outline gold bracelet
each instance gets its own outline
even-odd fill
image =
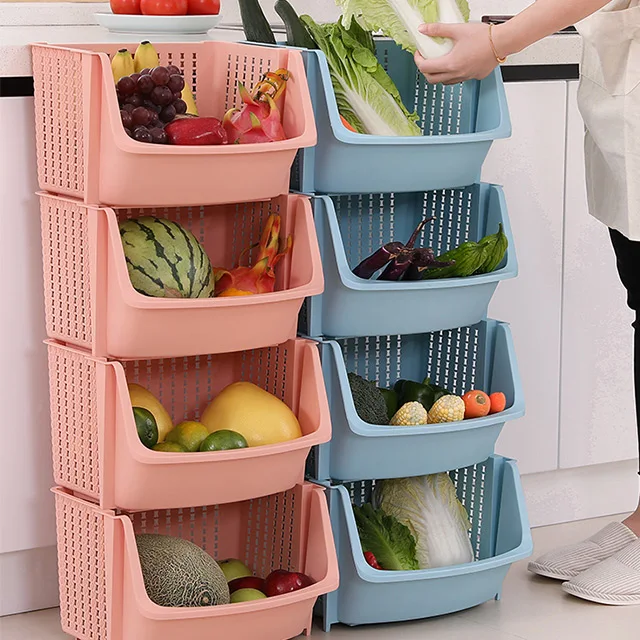
[[[494,26],[491,22],[489,25],[489,39],[492,51],[496,59],[499,64],[504,64],[507,60],[507,56],[503,57],[500,57],[497,51],[493,38],[493,26]]]

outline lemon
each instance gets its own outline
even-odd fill
[[[198,422],[190,421],[186,421],[179,424],[171,431],[166,435],[166,442],[171,443],[177,443],[183,446],[187,451],[192,452],[198,451],[201,444],[209,434],[206,426]]]
[[[239,449],[249,447],[245,439],[241,434],[227,430],[222,430],[211,433],[201,444],[199,450],[202,452],[206,452]]]
[[[211,402],[201,417],[201,421],[211,433],[223,430],[231,430],[242,435],[250,447],[273,444],[289,441],[303,436],[300,425],[295,415],[287,405],[274,395],[249,382],[238,382],[228,386]]]

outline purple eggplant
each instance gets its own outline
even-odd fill
[[[427,218],[425,217],[419,224],[414,231],[409,241],[405,246],[408,249],[413,249],[418,237],[427,223],[435,219],[434,217]]]
[[[391,261],[381,275],[378,278],[378,280],[389,281],[397,281],[401,280],[406,271],[411,266],[413,250],[404,249],[392,262]]]
[[[401,253],[404,248],[403,244],[399,242],[391,242],[386,244],[364,260],[357,266],[353,269],[353,273],[358,277],[364,279],[369,279],[378,271],[384,267],[392,260],[396,258]]]

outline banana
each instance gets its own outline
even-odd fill
[[[134,61],[130,53],[127,49],[120,49],[114,56],[111,62],[113,76],[116,83],[123,77],[131,75],[134,73]]]
[[[159,65],[159,56],[153,45],[148,41],[143,41],[137,48],[134,58],[135,68],[135,72],[138,73],[146,68],[153,69]]]
[[[182,99],[187,105],[187,113],[198,117],[198,111],[194,97],[191,88],[189,84],[185,78],[185,85],[182,91]]]

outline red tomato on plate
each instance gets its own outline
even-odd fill
[[[220,11],[220,0],[188,0],[188,15],[217,15]]]
[[[141,12],[141,0],[110,0],[110,5],[111,9],[114,14],[126,14],[133,15],[131,14],[139,15]]]
[[[187,15],[188,0],[141,0],[141,10],[144,15],[166,16],[175,15]]]

